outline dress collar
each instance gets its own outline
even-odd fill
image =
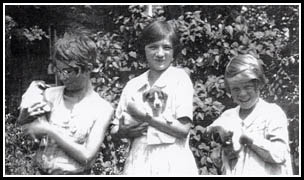
[[[147,71],[139,77],[139,85],[137,89],[139,91],[144,91],[153,87],[158,87],[162,89],[166,87],[168,83],[169,82],[173,80],[171,79],[170,78],[171,73],[175,67],[169,66],[160,76],[155,82],[152,86],[150,86],[149,81],[149,76],[150,70]]]
[[[264,108],[265,101],[262,99],[260,97],[255,107],[251,113],[243,120],[239,117],[240,106],[237,106],[237,115],[242,123],[242,126],[246,128],[247,128],[252,125],[252,124],[262,112],[262,111],[265,107]]]

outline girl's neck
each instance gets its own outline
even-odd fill
[[[240,108],[239,115],[242,120],[246,119],[248,116],[254,109],[256,105],[252,106],[252,107],[248,109],[244,109]]]
[[[92,86],[91,82],[88,82],[83,88],[75,90],[69,90],[65,89],[64,92],[64,99],[72,103],[76,103],[79,102],[87,95],[93,90],[93,86]]]
[[[148,80],[151,87],[159,78],[167,69],[166,70],[160,71],[154,71],[150,70],[148,73]]]

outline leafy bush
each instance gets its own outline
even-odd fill
[[[156,6],[153,12],[153,19],[145,14],[145,6],[120,6],[112,9],[108,7],[92,6],[80,7],[71,6],[71,10],[83,13],[81,22],[97,29],[93,36],[99,49],[98,66],[92,75],[92,81],[99,95],[112,103],[116,107],[123,87],[128,80],[138,75],[148,68],[142,55],[139,51],[137,43],[138,36],[144,27],[151,21],[155,19],[169,19],[177,28],[181,35],[180,40],[182,47],[181,52],[173,64],[185,69],[189,74],[193,82],[195,91],[193,104],[194,108],[193,126],[190,133],[190,146],[196,159],[200,174],[223,174],[222,163],[219,156],[220,146],[216,137],[209,137],[205,132],[205,127],[212,123],[224,110],[235,106],[225,89],[223,77],[225,66],[232,57],[238,54],[249,53],[263,60],[265,67],[265,72],[269,81],[262,91],[262,97],[281,106],[286,113],[289,121],[290,142],[291,152],[293,159],[294,173],[299,175],[299,51],[298,47],[299,41],[298,30],[299,10],[297,6],[260,6]],[[10,122],[15,118],[8,113],[6,117],[6,174],[37,174],[35,168],[31,168],[34,147],[28,139],[21,138],[20,129]],[[123,139],[113,139],[108,131],[95,163],[90,174],[121,174],[130,143]],[[113,19],[107,19],[107,27],[99,27],[100,22],[94,21],[110,15]],[[69,9],[65,7],[68,15]],[[25,156],[29,161],[24,160]]]

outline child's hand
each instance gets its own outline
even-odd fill
[[[230,131],[225,130],[223,127],[219,126],[212,126],[214,127],[210,127],[207,129],[209,133],[214,134],[218,134],[220,136],[221,144],[226,145],[226,144],[228,145],[232,143],[231,140],[231,136],[232,138],[233,133]]]
[[[125,115],[128,113],[125,113],[120,120],[119,126],[118,133],[121,138],[130,138],[130,139],[142,136],[143,135],[147,132],[148,124],[148,123],[139,122],[134,120],[134,122],[129,124],[125,124],[124,121],[128,119],[123,119],[126,118],[133,118],[129,115]]]
[[[51,108],[49,108],[47,103],[43,102],[39,102],[34,104],[30,107],[26,108],[22,108],[20,111],[20,113],[18,119],[18,123],[22,124],[29,123],[33,121],[39,117],[39,116],[43,115],[47,112],[49,112]]]
[[[253,139],[248,136],[248,135],[244,133],[240,136],[239,141],[239,143],[246,146],[249,146],[253,144]]]
[[[22,124],[29,123],[36,119],[37,119],[37,117],[51,111],[52,106],[51,103],[47,103],[44,96],[44,90],[50,86],[44,83],[46,82],[43,81],[33,81],[30,85],[28,89],[26,91],[22,96],[22,100],[20,106],[20,113],[17,122],[22,125]]]
[[[50,129],[50,125],[47,121],[46,117],[44,116],[42,116],[37,119],[39,120],[36,120],[30,123],[23,125],[22,128],[24,132],[24,134],[29,135],[35,139],[38,137],[39,138],[45,135]]]
[[[135,101],[132,101],[128,103],[127,109],[128,113],[132,116],[138,121],[144,122],[148,121],[149,117],[145,110],[136,104]]]

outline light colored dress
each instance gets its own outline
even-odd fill
[[[113,107],[106,101],[101,98],[97,93],[92,90],[89,95],[85,97],[70,110],[66,108],[64,104],[63,96],[64,86],[49,88],[45,91],[46,98],[53,103],[53,108],[50,115],[49,122],[55,126],[57,126],[59,130],[62,130],[62,135],[67,135],[73,138],[75,142],[85,145],[85,144],[90,133],[91,129],[96,121],[102,120],[103,114],[105,112],[113,111]],[[88,167],[83,166],[72,158],[67,154],[58,146],[54,140],[47,138],[47,146],[41,146],[37,153],[36,158],[37,163],[40,168],[44,171],[50,174],[75,174],[84,172]]]
[[[178,139],[168,134],[163,135],[160,131],[153,129],[154,134],[158,132],[158,138],[155,137],[147,138],[148,136],[144,135],[133,140],[130,151],[125,163],[124,170],[124,174],[129,175],[142,175],[146,176],[153,175],[198,175],[198,169],[193,155],[189,146],[189,136],[184,139]],[[192,120],[193,102],[193,86],[191,80],[184,70],[170,66],[159,78],[153,85],[159,87],[168,95],[166,107],[164,111],[165,114],[169,114],[176,119],[182,117],[188,117]],[[142,99],[143,93],[151,88],[149,84],[148,77],[149,70],[141,75],[129,81],[123,90],[116,112],[116,117],[112,124],[119,124],[118,120],[126,109],[129,101],[134,100],[138,103],[144,103]]]
[[[233,131],[234,135],[232,136],[238,136],[238,138],[232,138],[234,144],[238,142],[241,131],[246,131],[253,140],[253,145],[257,147],[261,153],[265,154],[267,158],[262,158],[246,146],[241,146],[239,157],[234,167],[231,167],[223,154],[223,162],[227,175],[248,175],[252,176],[275,175],[292,175],[292,169],[290,152],[289,147],[288,122],[285,113],[277,104],[269,103],[260,98],[254,109],[244,120],[240,119],[239,114],[240,106],[227,110],[209,126],[220,126],[227,130]]]

